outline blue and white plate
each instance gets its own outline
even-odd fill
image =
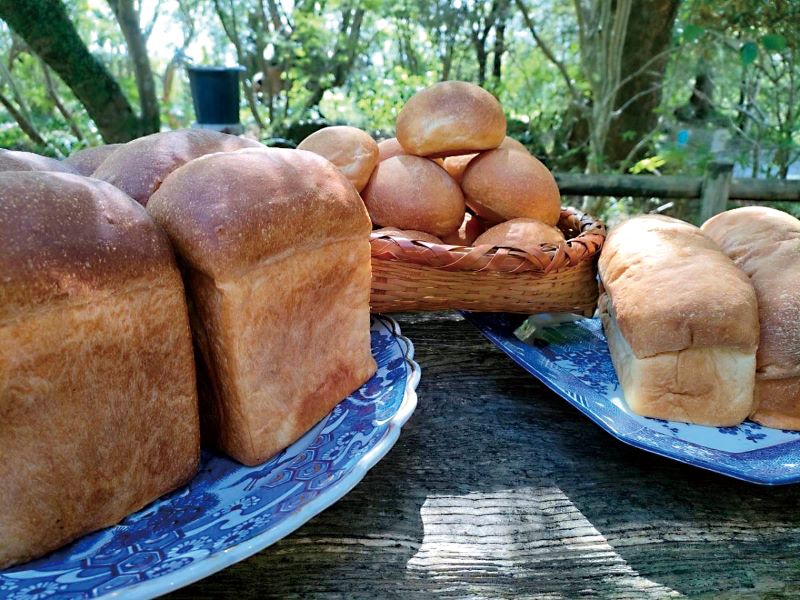
[[[41,559],[0,572],[0,597],[10,600],[79,599],[113,596],[140,599],[161,595],[209,575],[250,556],[281,539],[344,496],[394,446],[403,425],[415,409],[420,370],[413,360],[413,347],[390,318],[372,316],[372,351],[379,369],[369,381],[334,408],[332,412],[296,443],[262,466],[245,467],[221,455],[204,451],[198,475],[187,485],[125,519],[121,524],[86,536],[68,546]]]
[[[772,429],[747,420],[737,427],[709,427],[641,417],[632,413],[624,400],[599,319],[583,319],[538,330],[532,343],[522,343],[513,333],[525,318],[517,315],[465,313],[466,318],[478,327],[485,336],[529,372],[608,432],[620,440],[636,447],[689,464],[753,483],[775,485],[800,482],[800,432]]]

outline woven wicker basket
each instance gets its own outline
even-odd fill
[[[427,311],[454,309],[488,312],[510,312],[530,314],[541,312],[571,312],[588,315],[594,311],[598,295],[596,276],[596,263],[605,238],[605,227],[601,222],[573,208],[563,208],[558,225],[567,239],[566,245],[543,245],[533,253],[487,246],[465,247],[443,245],[373,233],[371,237],[372,271],[371,309],[376,312]]]

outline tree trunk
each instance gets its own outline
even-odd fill
[[[142,133],[141,123],[118,84],[101,62],[90,53],[77,32],[60,0],[0,0],[0,16],[61,78],[70,88],[94,121],[103,138],[108,143],[129,141]]]
[[[153,133],[160,130],[160,115],[158,99],[156,93],[155,82],[150,63],[146,46],[146,38],[140,27],[140,16],[132,0],[108,0],[109,5],[114,13],[126,42],[130,59],[133,65],[136,83],[139,95],[142,129],[143,133]]]
[[[628,104],[611,123],[605,148],[606,159],[613,164],[625,160],[639,141],[650,133],[657,126],[658,116],[655,111],[661,103],[663,78],[668,60],[673,28],[680,0],[638,0],[629,16],[622,57],[621,82],[629,78],[619,89],[615,109]]]

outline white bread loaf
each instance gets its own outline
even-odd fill
[[[612,358],[628,405],[636,413],[644,416],[716,426],[735,426],[749,415],[753,406],[756,354],[759,336],[758,315],[755,292],[748,278],[697,227],[669,217],[647,215],[633,218],[612,230],[606,241],[599,260],[599,273],[604,291],[600,299],[600,310]]]
[[[757,357],[757,368],[755,394],[756,404],[752,419],[767,426],[788,429],[800,429],[800,221],[787,213],[766,207],[744,207],[722,213],[710,219],[703,225],[702,230],[747,274],[754,286],[758,300],[760,327],[760,342]]]

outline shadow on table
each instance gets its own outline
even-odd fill
[[[632,449],[610,437],[520,369],[469,326],[456,320],[417,323],[413,320],[402,328],[414,342],[423,372],[417,409],[396,446],[348,496],[283,541],[252,558],[175,594],[184,598],[233,597],[238,599],[303,596],[378,598],[438,593],[456,596],[510,597],[515,595],[566,597],[589,595],[641,598],[683,594],[735,595],[789,592],[800,587],[800,486],[772,489],[741,483]]]

